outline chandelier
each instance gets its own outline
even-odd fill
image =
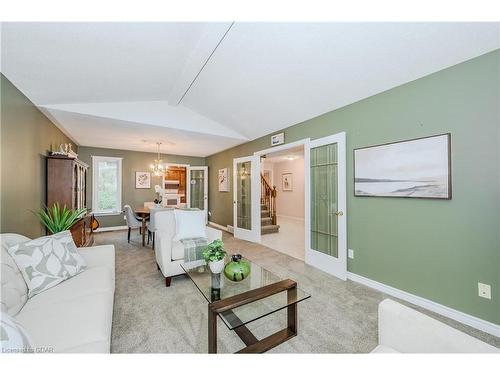
[[[160,157],[160,148],[161,142],[157,142],[158,149],[157,154],[157,159],[153,162],[155,163],[150,165],[150,166],[152,173],[156,176],[163,176],[165,172],[167,169],[167,167],[163,162]]]

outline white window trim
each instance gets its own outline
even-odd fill
[[[124,158],[118,157],[92,156],[92,211],[94,215],[99,216],[118,215],[122,213],[122,159]],[[118,162],[118,211],[99,211],[96,206],[97,198],[97,190],[95,187],[95,181],[97,181],[97,171],[96,164],[103,161],[114,162]]]

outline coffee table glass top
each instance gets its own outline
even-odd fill
[[[203,260],[185,263],[181,266],[209,303],[224,299],[278,282],[287,279],[278,276],[255,263],[245,259],[250,264],[250,273],[244,280],[237,282],[230,280],[223,274],[213,274]],[[299,288],[296,288],[296,295],[291,296],[287,296],[286,291],[250,303],[233,309],[228,312],[220,313],[219,315],[228,328],[232,330],[246,324],[306,299],[311,296]],[[230,261],[230,257],[226,257],[226,263]]]

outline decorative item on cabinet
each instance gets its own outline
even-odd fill
[[[88,165],[77,159],[62,155],[49,155],[47,159],[47,206],[51,207],[57,202],[61,207],[65,206],[70,209],[77,210],[87,208],[86,188],[87,184],[88,169]],[[87,213],[82,215],[70,228],[75,244],[79,247],[92,246],[93,242],[93,233],[92,224],[95,219],[92,213],[87,210]]]

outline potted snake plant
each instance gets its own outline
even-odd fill
[[[202,254],[203,257],[209,266],[212,273],[216,274],[220,274],[224,268],[224,260],[226,253],[223,246],[223,243],[219,238],[208,245]]]
[[[87,210],[86,208],[78,209],[74,210],[72,209],[68,209],[66,206],[60,207],[59,203],[55,203],[51,208],[45,206],[34,213],[39,219],[42,224],[46,227],[50,234],[54,234],[70,229],[71,227]]]

